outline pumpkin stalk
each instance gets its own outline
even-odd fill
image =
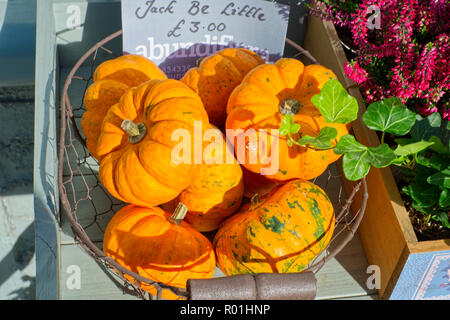
[[[141,141],[145,135],[147,130],[144,124],[142,123],[135,124],[134,122],[129,119],[125,119],[121,124],[121,128],[128,134],[129,142],[133,143],[137,143]]]
[[[187,208],[184,204],[180,202],[177,206],[172,215],[172,216],[169,217],[169,221],[174,224],[179,225],[181,225],[181,223],[185,217],[187,213],[188,209]]]
[[[279,106],[279,112],[284,115],[288,114],[293,115],[294,115],[298,113],[302,105],[300,102],[294,99],[286,99],[281,102]]]
[[[260,197],[259,194],[254,194],[256,195],[253,195],[250,201],[251,205],[250,206],[250,210],[252,210],[258,207],[261,203],[262,202]]]

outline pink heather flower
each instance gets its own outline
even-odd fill
[[[450,109],[445,109],[443,113],[443,119],[450,121]]]
[[[450,1],[446,0],[312,0],[309,10],[311,14],[315,15],[347,29],[352,36],[354,45],[357,49],[353,62],[345,64],[345,71],[349,78],[356,82],[360,87],[362,93],[368,103],[381,99],[394,96],[399,97],[407,106],[415,109],[425,115],[438,112],[445,118],[449,119],[450,63]],[[374,5],[380,7],[380,29],[369,28],[368,20],[373,18],[372,13],[368,9]],[[424,101],[420,104],[416,104],[417,101]]]
[[[367,80],[368,76],[367,71],[362,68],[359,66],[358,62],[348,63],[348,61],[345,65],[345,71],[349,78],[354,81],[359,85]]]
[[[438,111],[437,107],[428,108],[425,106],[421,106],[417,105],[417,107],[416,107],[420,114],[426,117]]]

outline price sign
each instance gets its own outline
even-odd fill
[[[273,62],[282,57],[289,16],[289,6],[262,0],[193,0],[122,0],[123,54],[139,54],[148,58],[160,66],[169,78],[180,79],[186,71],[195,66],[198,60],[226,47],[243,47],[258,53],[267,62]]]

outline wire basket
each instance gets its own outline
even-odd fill
[[[111,196],[101,183],[98,176],[98,163],[89,153],[86,147],[85,139],[80,129],[80,121],[85,109],[82,98],[88,87],[92,82],[92,77],[101,54],[101,60],[114,58],[123,55],[109,49],[105,46],[112,40],[118,38],[123,34],[120,29],[96,44],[83,55],[74,66],[68,75],[63,88],[61,102],[60,140],[58,160],[58,181],[62,211],[65,215],[58,218],[67,220],[73,232],[75,240],[81,246],[95,259],[104,266],[106,272],[110,273],[117,281],[123,282],[123,288],[126,293],[132,294],[144,299],[161,299],[163,290],[170,290],[181,299],[191,299],[191,293],[189,288],[183,289],[153,281],[127,269],[105,254],[99,246],[108,221],[125,204]],[[353,237],[363,217],[368,198],[366,181],[363,179],[355,183],[351,192],[347,196],[342,184],[343,178],[335,164],[328,167],[326,172],[311,182],[320,186],[329,196],[333,204],[335,212],[335,230],[329,245],[302,273],[307,272],[315,274],[330,260],[336,256]],[[285,42],[300,51],[296,56],[302,56],[302,60],[306,57],[312,64],[318,62],[304,49],[287,38]],[[153,286],[156,290],[156,295],[152,295],[139,286],[143,284]],[[355,210],[355,204],[350,208],[357,196],[360,200]],[[70,97],[76,97],[79,101],[72,104]]]

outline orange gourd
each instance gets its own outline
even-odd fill
[[[281,273],[300,272],[327,247],[334,230],[335,219],[333,206],[324,191],[319,187],[310,182],[301,180],[294,180],[273,190],[267,195],[260,199],[254,197],[251,204],[244,205],[241,210],[223,222],[214,239],[213,244],[215,249],[218,267],[228,276],[238,274],[275,273]]]
[[[100,163],[99,176],[102,183],[113,196],[125,202],[143,206],[156,206],[169,201],[178,196],[180,192],[189,186],[198,167],[194,162],[194,156],[201,151],[202,145],[197,146],[194,140],[194,133],[197,122],[203,129],[208,123],[208,117],[200,99],[192,90],[178,80],[169,79],[167,80],[151,80],[128,90],[117,104],[111,107],[104,119],[97,147],[97,153],[102,159]],[[187,136],[180,144],[179,139]],[[176,149],[181,144],[182,148]]]
[[[239,209],[243,197],[244,187],[241,167],[237,162],[220,130],[212,126],[209,132],[213,141],[205,143],[203,157],[203,163],[199,168],[193,179],[192,183],[184,190],[180,194],[177,198],[164,206],[165,209],[172,210],[179,201],[185,204],[189,211],[186,216],[185,220],[190,223],[193,227],[202,232],[209,232],[217,229],[222,221]]]
[[[152,79],[167,79],[166,75],[151,61],[146,58],[139,55],[125,55],[114,59],[105,61],[97,67],[93,76],[93,82],[86,91],[84,97],[84,103],[86,110],[81,119],[81,127],[86,139],[86,145],[93,158],[100,159],[96,152],[98,138],[100,134],[101,126],[104,118],[109,108],[118,102],[123,94],[130,88]]]
[[[349,132],[347,126],[342,124],[329,124],[311,102],[312,96],[319,93],[324,84],[329,80],[336,77],[332,71],[320,65],[305,65],[296,59],[282,58],[274,64],[266,64],[258,66],[248,73],[239,86],[234,89],[228,100],[226,128],[235,133],[231,137],[237,154],[245,152],[242,160],[238,158],[247,169],[255,173],[261,173],[264,168],[275,168],[266,177],[273,180],[282,181],[288,181],[296,178],[308,180],[315,178],[325,171],[328,165],[340,158],[331,150],[317,150],[296,145],[288,146],[285,136],[280,136],[276,129],[280,128],[284,114],[291,114],[294,122],[301,125],[300,134],[316,137],[324,126],[332,126],[338,130],[338,139]],[[258,154],[257,149],[265,150],[265,154]],[[277,157],[280,163],[272,163]],[[248,139],[244,136],[256,138],[257,140]],[[240,139],[246,143],[237,143]],[[294,135],[295,140],[300,137]],[[252,134],[250,129],[255,129]]]
[[[227,101],[229,96],[235,87],[239,85],[246,74],[255,67],[265,62],[258,54],[243,48],[226,48],[215,53],[201,60],[199,67],[191,68],[184,76],[181,80],[183,82],[191,88],[200,96],[209,115],[210,122],[218,127],[222,127],[225,122]]]
[[[134,205],[128,205],[117,212],[110,221],[104,234],[103,249],[106,255],[112,258],[122,266],[148,279],[175,287],[186,288],[186,280],[191,279],[200,279],[211,278],[214,272],[216,263],[213,248],[209,240],[182,220],[187,209],[181,204],[172,216],[158,207],[148,208],[138,207]],[[178,299],[177,295],[165,288],[162,293],[162,299]],[[150,285],[141,284],[141,288],[155,295],[157,289]],[[128,279],[134,281],[131,277],[125,274]]]

